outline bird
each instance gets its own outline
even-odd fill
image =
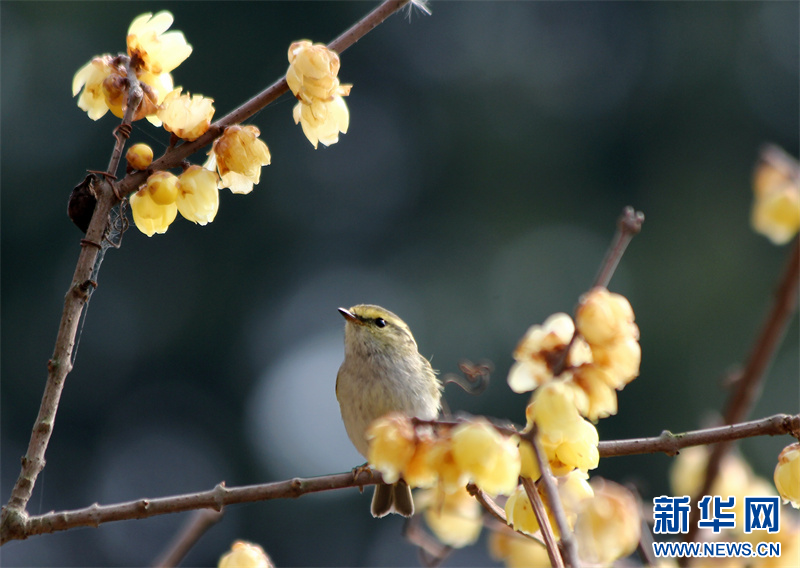
[[[366,458],[368,453],[367,429],[373,421],[391,412],[400,412],[407,416],[428,420],[438,417],[441,407],[442,385],[428,360],[419,353],[417,344],[407,324],[391,311],[373,304],[361,304],[338,310],[345,320],[345,358],[337,374],[336,393],[343,422],[349,438],[359,453]],[[401,479],[392,485],[381,483],[376,485],[371,505],[371,514],[378,519],[392,512],[407,517],[413,516],[414,508],[410,487]]]

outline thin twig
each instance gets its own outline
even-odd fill
[[[635,211],[633,207],[627,206],[623,211],[617,222],[617,229],[611,245],[608,250],[597,275],[594,282],[594,287],[607,287],[624,253],[634,236],[640,232],[644,219],[644,214],[640,211]]]
[[[540,532],[547,551],[551,566],[555,568],[564,568],[564,562],[559,549],[558,543],[548,517],[546,508],[532,480],[529,478],[522,477],[521,481],[539,526]]]
[[[579,568],[580,564],[577,548],[577,544],[572,531],[568,524],[565,512],[557,489],[556,482],[551,470],[544,451],[539,443],[535,422],[526,438],[531,443],[541,474],[538,483],[543,486],[546,499],[559,531],[561,545],[560,549],[563,556],[564,563],[571,568]]]
[[[223,482],[209,491],[150,499],[145,498],[112,505],[100,505],[96,503],[83,509],[54,512],[28,517],[17,532],[4,534],[0,544],[12,539],[24,539],[34,535],[56,532],[79,527],[97,527],[102,524],[115,521],[147,518],[160,515],[200,509],[211,509],[221,512],[226,505],[286,498],[295,498],[311,493],[348,488],[360,488],[382,482],[382,478],[379,472],[366,468],[361,468],[350,472],[311,478],[301,478],[256,485],[227,488]]]
[[[748,416],[760,395],[767,371],[779,347],[792,316],[797,306],[798,286],[800,279],[800,234],[795,239],[775,296],[775,300],[763,323],[761,330],[753,344],[746,364],[739,379],[735,384],[735,390],[729,397],[724,416],[724,424],[731,425],[739,422]],[[709,494],[718,474],[722,460],[730,449],[731,441],[727,440],[713,447],[706,467],[705,478],[696,498]],[[700,508],[691,510],[689,529],[685,536],[685,542],[695,541],[699,529],[697,524]]]
[[[480,503],[485,510],[504,525],[508,525],[507,519],[504,510],[490,497],[474,483],[469,483],[466,487],[467,491]]]
[[[182,529],[176,536],[166,549],[153,564],[154,568],[171,568],[179,565],[189,551],[204,534],[222,518],[224,512],[207,509],[202,509],[194,512]]]

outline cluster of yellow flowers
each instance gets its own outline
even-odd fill
[[[632,553],[640,542],[641,524],[637,500],[630,491],[615,483],[599,478],[587,483],[588,474],[575,470],[558,478],[558,493],[564,509],[569,527],[573,529],[581,560],[591,565],[607,565]],[[544,546],[538,542],[509,531],[500,529],[492,532],[489,539],[490,552],[495,559],[501,560],[510,568],[529,566],[549,566],[550,562]],[[534,536],[540,528],[525,490],[521,486],[506,502],[505,509],[509,523],[517,531]],[[555,535],[560,535],[540,486],[537,490],[541,496]]]
[[[173,15],[165,10],[154,15],[150,13],[142,14],[133,21],[129,28],[127,38],[127,51],[130,67],[136,75],[144,92],[144,98],[134,117],[136,121],[145,117],[158,126],[162,123],[157,115],[160,105],[173,90],[173,79],[170,73],[191,54],[192,50],[181,31],[167,31],[173,22]],[[96,121],[110,110],[115,116],[122,118],[126,107],[128,92],[127,75],[128,71],[123,58],[105,54],[93,58],[75,74],[72,87],[74,97],[80,92],[78,106]]]
[[[564,313],[554,314],[541,325],[534,325],[527,332],[514,351],[515,362],[509,373],[508,384],[516,392],[535,390],[526,412],[528,427],[536,423],[542,445],[554,474],[561,475],[577,468],[585,472],[596,467],[599,459],[597,451],[598,437],[595,427],[583,417],[593,421],[617,413],[616,390],[620,390],[638,375],[642,353],[638,341],[639,331],[634,321],[634,313],[627,299],[598,286],[581,298],[575,321]]]
[[[173,89],[172,71],[191,54],[192,49],[180,31],[167,31],[173,22],[173,15],[163,10],[155,15],[148,13],[137,17],[130,26],[127,38],[127,57],[106,55],[95,57],[77,72],[73,81],[73,95],[80,93],[77,104],[95,121],[109,111],[122,118],[127,104],[128,90],[127,72],[133,70],[144,92],[144,99],[135,113],[134,120],[146,118],[157,125],[161,125],[175,137],[188,141],[194,141],[208,131],[215,110],[212,99],[183,92],[181,87]],[[180,212],[184,218],[202,226],[214,220],[219,207],[218,189],[228,187],[234,193],[248,194],[260,180],[261,168],[271,162],[268,146],[259,139],[260,131],[256,126],[233,125],[226,128],[221,136],[216,140],[204,166],[187,166],[179,177],[163,170],[152,173],[130,200],[135,225],[147,236],[165,232]],[[136,144],[129,149],[126,155],[129,170],[149,170],[153,160],[152,148],[144,144]]]
[[[426,488],[437,487],[447,494],[458,491],[471,481],[490,495],[509,494],[516,488],[520,471],[520,455],[517,437],[500,434],[486,419],[480,418],[462,423],[450,429],[441,428],[434,432],[428,428],[415,429],[410,419],[401,413],[391,413],[371,423],[367,433],[369,443],[368,460],[371,465],[381,472],[386,483],[393,483],[402,477],[410,487]]]
[[[319,142],[327,146],[337,142],[339,133],[346,133],[349,125],[349,112],[343,97],[349,95],[352,85],[341,85],[337,76],[340,66],[339,56],[324,45],[302,40],[291,44],[288,53],[289,66],[286,77],[289,88],[299,101],[293,110],[294,121],[301,124],[304,134],[316,149]]]
[[[751,215],[751,224],[754,230],[770,239],[773,243],[778,245],[787,243],[797,234],[800,227],[800,181],[798,171],[787,164],[781,164],[762,159],[756,166],[753,182],[754,200]]]
[[[747,566],[753,568],[795,568],[800,557],[800,518],[789,509],[785,507],[780,513],[780,531],[773,533],[765,531],[744,532],[744,524],[737,522],[732,529],[723,529],[715,538],[726,541],[775,542],[780,543],[780,557],[771,557],[739,559],[740,563],[736,563],[737,559],[728,559],[726,566]],[[745,496],[776,496],[775,488],[766,480],[756,475],[745,461],[737,453],[729,453],[723,459],[717,476],[708,494],[735,498],[733,510],[736,519],[743,519],[745,514]],[[671,491],[675,495],[697,495],[703,482],[710,451],[704,445],[682,449],[670,470]],[[787,447],[781,452],[773,479],[781,497],[796,507],[800,504],[800,444],[795,443]]]
[[[232,545],[230,550],[219,559],[218,568],[273,568],[274,565],[261,546],[251,543],[243,541],[235,541]]]

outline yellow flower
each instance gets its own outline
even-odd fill
[[[318,101],[311,104],[298,103],[293,110],[293,116],[295,124],[300,123],[304,133],[316,150],[318,143],[328,146],[338,142],[339,133],[347,133],[349,125],[349,111],[343,97],[338,95],[329,101]]]
[[[445,493],[434,489],[428,490],[414,497],[418,510],[424,510],[424,518],[431,530],[442,543],[455,548],[461,548],[475,543],[479,536],[483,525],[481,505],[462,486],[457,492]]]
[[[287,83],[295,96],[299,101],[293,110],[293,117],[296,124],[300,123],[304,133],[316,149],[319,142],[327,146],[337,142],[339,133],[346,133],[349,126],[349,112],[343,97],[349,95],[352,85],[341,85],[337,77],[340,66],[339,56],[322,44],[313,44],[308,40],[291,43],[288,54],[290,64],[286,75]]]
[[[74,96],[81,93],[77,103],[80,108],[85,111],[92,120],[98,120],[109,110],[103,90],[103,82],[115,70],[111,65],[112,55],[106,55],[95,57],[74,74],[72,89]]]
[[[575,327],[571,317],[564,313],[558,313],[551,316],[541,325],[535,325],[530,327],[515,349],[513,355],[515,362],[511,369],[507,380],[511,389],[518,393],[527,392],[553,379],[551,364],[562,356],[566,347],[571,341],[575,331]],[[578,337],[573,344],[566,360],[566,367],[577,366],[592,361],[592,356],[587,344]]]
[[[229,187],[232,192],[246,194],[253,190],[253,185],[260,182],[261,166],[270,164],[271,158],[267,145],[262,141],[258,139],[260,132],[256,126],[250,125],[245,126],[235,125],[226,128],[223,134],[213,144],[211,159],[205,164],[206,168],[212,170],[216,167],[221,177],[221,187]]]
[[[409,418],[400,413],[391,413],[372,422],[367,431],[366,435],[369,445],[367,458],[369,463],[382,473],[384,481],[389,484],[396,482],[409,463],[414,454],[415,448],[415,433]]]
[[[762,159],[756,167],[753,184],[754,192],[754,201],[751,216],[751,225],[755,231],[768,237],[773,243],[778,245],[787,243],[797,233],[800,226],[800,188],[797,178],[787,171],[780,169],[770,162]]]
[[[535,514],[531,503],[523,486],[519,485],[516,489],[508,498],[504,507],[508,524],[516,530],[526,534],[533,535],[539,530],[540,526]]]
[[[770,239],[774,244],[779,245],[789,242],[797,233],[800,226],[800,191],[796,185],[786,185],[761,197],[757,197],[753,205],[751,223],[754,230]]]
[[[480,488],[492,495],[509,494],[517,485],[520,469],[520,458],[517,437],[504,437],[485,419],[480,418],[457,426],[452,432],[452,450],[456,465],[467,473]]]
[[[529,442],[522,440],[519,445],[519,451],[521,460],[520,475],[531,479],[535,481],[539,479],[541,473],[533,448]]]
[[[581,390],[586,396],[586,405],[579,408],[580,413],[591,421],[596,422],[599,418],[603,418],[617,413],[618,408],[616,392],[611,385],[612,380],[602,368],[591,364],[581,366],[566,383],[569,387]]]
[[[151,147],[146,144],[140,143],[132,146],[126,151],[126,161],[131,168],[135,170],[144,170],[151,165],[153,158],[153,152]]]
[[[218,568],[271,568],[274,566],[269,558],[261,546],[243,541],[237,541],[233,543],[230,551],[221,557],[218,564]]]
[[[123,117],[127,107],[129,86],[127,72],[124,68],[113,68],[113,72],[103,80],[102,89],[106,104],[111,112],[119,118]],[[135,121],[155,114],[158,107],[158,93],[145,82],[139,82],[143,92],[143,97],[132,118]]]
[[[538,427],[538,438],[547,457],[554,474],[559,475],[567,473],[576,468],[584,472],[596,468],[599,462],[599,453],[597,449],[599,438],[595,427],[581,417],[576,406],[576,399],[582,391],[570,387],[562,381],[554,381],[541,386],[535,391],[531,402],[526,409],[526,416],[529,424],[535,422]]]
[[[634,315],[631,305],[624,296],[610,292],[605,288],[599,287],[593,289],[582,297],[576,313],[576,328],[591,346],[608,344],[622,337],[631,337],[638,338],[638,329],[634,323]]]
[[[148,177],[146,184],[146,189],[150,194],[155,203],[161,205],[167,205],[175,203],[178,197],[178,178],[172,173],[165,171],[158,171]]]
[[[294,95],[299,100],[308,104],[318,100],[329,100],[338,93],[339,81],[337,77],[340,67],[340,60],[338,55],[323,44],[313,44],[307,40],[291,43],[288,53],[288,59],[290,63],[286,76],[287,82]]]
[[[134,222],[138,229],[149,237],[157,233],[161,234],[165,233],[169,226],[175,219],[177,215],[177,206],[174,202],[167,205],[159,204],[154,201],[152,195],[145,187],[130,197],[130,204]]]
[[[605,377],[609,382],[609,386],[621,391],[626,385],[638,376],[641,362],[641,346],[635,337],[625,337],[605,345],[592,345],[591,349],[595,365],[605,371]]]
[[[127,51],[136,66],[136,62],[140,60],[142,68],[155,74],[170,72],[186,59],[192,53],[192,47],[188,45],[182,32],[178,31],[165,32],[173,24],[173,15],[167,11],[163,11],[156,14],[146,13],[137,17],[130,25],[127,38]]]
[[[562,505],[568,525],[573,527],[582,504],[593,496],[593,489],[587,482],[588,475],[575,469],[567,475],[556,477],[558,497]],[[533,507],[523,486],[520,485],[508,499],[505,506],[505,510],[508,524],[516,530],[531,535],[535,534],[539,529],[539,524],[533,511]],[[544,504],[550,524],[556,536],[559,537],[559,531],[547,500],[542,486],[537,486],[537,491]]]
[[[596,478],[590,483],[594,493],[593,498],[582,501],[575,524],[575,534],[581,559],[592,564],[609,564],[632,553],[639,543],[641,532],[641,520],[636,499],[630,491],[615,483]]]
[[[168,94],[164,99],[157,113],[158,118],[162,121],[166,130],[185,140],[192,141],[198,138],[208,130],[215,110],[213,106],[213,99],[207,98],[200,95],[181,94],[182,89],[179,87]]]
[[[779,455],[778,463],[774,472],[774,481],[780,495],[784,502],[788,502],[795,508],[800,508],[800,443],[794,443],[784,448]]]
[[[179,176],[177,184],[177,208],[183,217],[200,225],[205,225],[214,220],[219,207],[219,192],[217,187],[218,177],[216,173],[193,164]]]

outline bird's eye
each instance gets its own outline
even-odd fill
[[[387,322],[382,318],[376,318],[375,321],[376,326],[380,328],[382,328],[386,326]]]

